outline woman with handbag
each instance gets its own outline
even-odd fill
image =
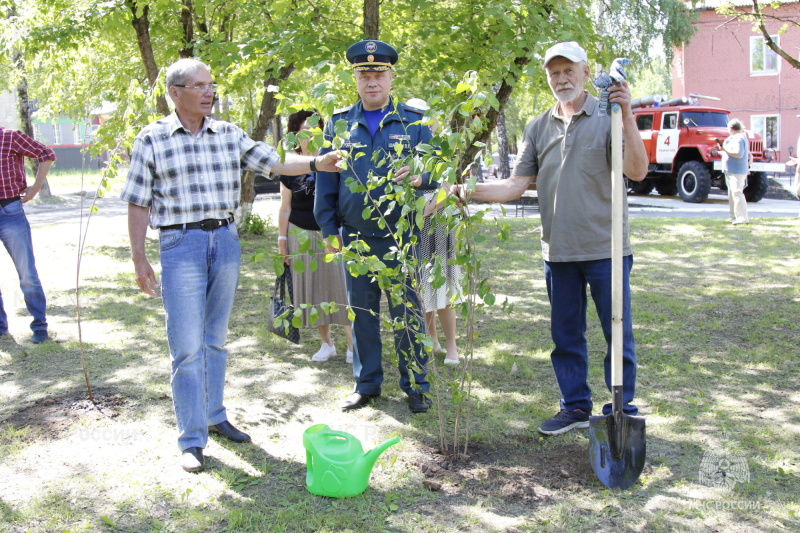
[[[343,324],[347,341],[346,361],[351,364],[353,347],[351,328],[346,309],[348,304],[343,263],[323,262],[322,257],[326,251],[313,213],[316,172],[300,176],[280,176],[281,202],[278,221],[279,228],[278,251],[284,258],[284,264],[291,265],[292,261],[289,254],[299,250],[298,234],[303,230],[307,232],[312,247],[308,251],[294,256],[294,260],[302,260],[305,267],[301,273],[291,267],[293,282],[293,303],[295,307],[303,303],[313,304],[319,314],[316,324],[322,343],[320,348],[310,359],[319,362],[326,361],[336,354],[336,348],[331,337],[330,324]],[[305,121],[315,113],[306,110],[289,115],[287,130],[295,134],[311,128]],[[308,148],[308,139],[298,141],[295,151],[305,155],[312,155]],[[325,313],[319,305],[325,302],[335,302],[339,310],[330,314]],[[308,327],[311,308],[305,308],[303,312],[303,326]],[[309,266],[316,257],[317,268],[313,271]],[[319,128],[324,127],[320,119]]]

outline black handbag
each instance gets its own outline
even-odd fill
[[[282,275],[277,277],[273,294],[270,298],[268,317],[268,329],[277,335],[286,339],[295,344],[300,344],[300,332],[298,328],[292,325],[292,321],[294,308],[293,303],[293,291],[292,276],[289,268],[287,267]],[[289,314],[275,325],[275,319],[288,311]],[[288,289],[288,300],[286,299],[287,287]]]

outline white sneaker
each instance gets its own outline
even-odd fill
[[[311,360],[317,362],[323,362],[329,360],[331,357],[336,355],[336,349],[334,344],[329,345],[323,342],[319,351],[312,356]]]
[[[349,350],[347,350],[346,353],[346,363],[352,364],[353,360],[353,352]]]

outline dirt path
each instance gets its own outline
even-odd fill
[[[57,203],[34,202],[25,206],[25,211],[32,229],[37,268],[48,299],[48,306],[74,306],[74,302],[66,291],[75,290],[78,256],[78,243],[84,237],[86,250],[112,245],[118,247],[120,242],[127,243],[127,204],[117,196],[99,198],[96,204],[98,211],[89,217],[90,198],[82,200],[78,194],[59,195]],[[7,253],[3,250],[0,254],[0,290],[3,296],[4,306],[9,319],[9,329],[12,335],[22,338],[29,333],[30,317],[27,312],[17,278],[14,274],[14,265]],[[276,223],[279,204],[279,194],[261,195],[255,201],[253,212]],[[85,279],[102,274],[107,265],[102,258],[81,263],[81,278]],[[60,335],[65,334],[70,339],[75,334],[69,324],[59,323],[55,317],[49,317],[50,329]],[[157,231],[148,229],[148,238],[157,239]],[[150,262],[157,263],[158,257],[152,257]]]

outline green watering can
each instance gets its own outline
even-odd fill
[[[349,433],[332,430],[325,423],[309,427],[304,433],[303,440],[307,458],[307,472],[306,483],[308,491],[317,495],[332,497],[351,497],[362,493],[367,487],[372,469],[377,459],[387,448],[400,442],[399,437],[393,437],[365,453],[359,440]]]

